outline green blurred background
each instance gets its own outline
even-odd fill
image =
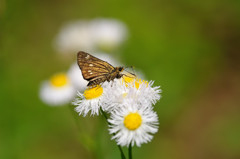
[[[99,1],[55,0],[51,1],[43,0],[0,0],[0,7],[0,131],[0,159],[54,159],[105,158],[109,159],[120,158],[115,142],[110,140],[106,125],[101,117],[76,117],[76,113],[67,106],[59,107],[50,107],[41,102],[38,96],[40,83],[45,79],[58,71],[67,70],[72,63],[70,59],[61,58],[53,49],[52,42],[62,25],[69,21],[84,19],[91,19],[100,17],[107,18],[115,18],[124,22],[128,27],[130,35],[122,50],[122,59],[128,65],[132,65],[142,70],[146,75],[148,79],[155,80],[155,85],[160,85],[163,91],[162,98],[155,107],[159,116],[160,124],[159,131],[154,137],[153,141],[147,144],[143,144],[141,148],[133,147],[133,158],[178,159],[236,159],[240,158],[240,17],[240,1],[230,0],[213,0],[193,1],[189,0],[131,1],[124,0],[120,1],[103,0]],[[89,132],[91,138],[83,138],[79,135],[85,131]]]

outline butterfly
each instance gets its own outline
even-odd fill
[[[81,51],[77,53],[77,62],[81,70],[83,78],[89,82],[87,86],[92,87],[94,87],[98,85],[107,81],[109,82],[114,80],[115,79],[120,79],[124,74],[120,73],[124,70],[124,67],[114,67],[110,64],[107,62],[97,58],[93,56],[88,53]]]

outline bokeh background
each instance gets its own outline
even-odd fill
[[[154,137],[153,141],[138,148],[134,146],[133,151],[134,158],[173,159],[236,159],[240,158],[240,22],[240,1],[228,0],[201,0],[193,1],[189,0],[131,1],[124,0],[120,1],[103,0],[99,1],[55,0],[51,1],[37,0],[0,0],[0,115],[0,159],[49,159],[104,158],[109,159],[120,158],[115,142],[111,140],[102,117],[78,117],[71,106],[50,107],[42,102],[39,98],[39,91],[40,83],[56,72],[68,69],[75,57],[66,58],[57,54],[52,45],[53,41],[60,29],[66,22],[83,19],[88,20],[96,18],[115,18],[125,23],[128,28],[129,36],[125,43],[118,52],[121,52],[121,59],[127,65],[134,66],[143,71],[147,79],[155,80],[155,85],[161,85],[162,91],[162,98],[155,107],[159,116],[160,124],[159,131]],[[85,133],[89,134],[85,138],[80,136]]]

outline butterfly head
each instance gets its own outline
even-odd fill
[[[117,67],[116,70],[117,70],[116,73],[117,71],[116,78],[119,79],[124,75],[120,73],[125,69],[122,67]]]
[[[118,71],[121,72],[125,69],[122,67],[118,67]]]

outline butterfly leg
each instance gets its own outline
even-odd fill
[[[103,83],[101,83],[96,86],[98,90],[101,86],[102,88]]]

